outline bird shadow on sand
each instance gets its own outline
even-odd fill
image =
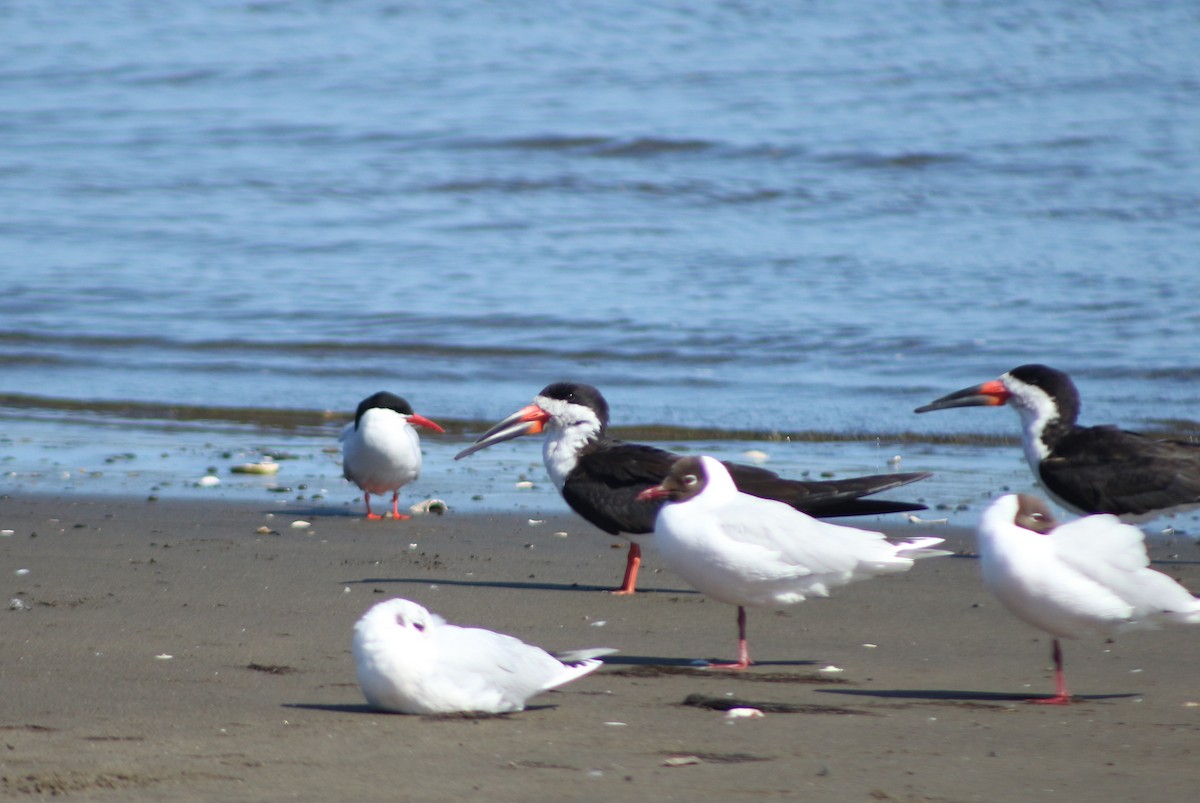
[[[907,689],[877,690],[853,689],[816,689],[818,693],[849,695],[884,699],[941,702],[974,702],[1015,703],[1034,702],[1045,699],[1050,699],[1051,695],[1039,694],[975,691],[971,690]],[[1076,702],[1095,702],[1116,699],[1126,699],[1140,696],[1134,693],[1099,695],[1073,695],[1072,700]]]
[[[484,712],[458,712],[442,714],[404,714],[381,710],[364,703],[352,704],[289,703],[285,703],[280,706],[288,709],[337,713],[379,715],[390,716],[418,716],[423,719],[442,720],[451,720],[506,719],[523,712],[488,713]],[[554,709],[558,706],[551,704],[527,705],[523,711],[532,712]]]
[[[434,585],[441,586],[479,588],[500,588],[518,590],[581,591],[590,592],[613,592],[612,586],[605,586],[570,583],[546,583],[515,581],[475,581],[451,580],[428,578],[365,578],[357,580],[342,581],[342,585],[385,585],[392,584],[426,586]],[[700,593],[691,589],[645,588],[639,590],[636,595],[649,594],[670,594],[675,595]]]
[[[1152,566],[1191,566],[1200,564],[1200,560],[1166,559],[1156,559],[1151,561]]]
[[[368,521],[365,510],[361,505],[356,508],[348,506],[343,507],[325,506],[293,506],[262,511],[276,515],[296,516],[308,519],[316,518],[359,519]],[[389,515],[382,520],[371,520],[372,524],[393,522],[400,523],[406,520],[394,520],[390,518],[390,503],[388,502],[372,507],[377,510],[386,510]]]
[[[711,668],[702,662],[707,660],[711,663],[720,663],[719,659],[671,658],[665,658],[660,655],[627,655],[622,653],[604,656],[604,666],[653,666],[668,670],[675,669],[688,669],[715,675],[726,675],[727,671],[709,669]],[[814,666],[819,661],[767,661],[755,660],[754,666]]]

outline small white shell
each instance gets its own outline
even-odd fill
[[[745,718],[761,718],[765,716],[761,710],[753,708],[744,707],[728,709],[725,714],[725,719],[730,720]]]
[[[663,760],[662,765],[668,767],[675,767],[699,764],[703,762],[699,757],[692,755],[686,756],[675,756],[669,757]]]
[[[234,466],[230,468],[231,473],[240,474],[271,475],[277,474],[280,468],[279,464],[272,461],[263,461],[255,463],[247,463]]]
[[[415,514],[431,514],[441,515],[450,509],[448,505],[444,500],[431,498],[422,501],[410,506],[409,511]]]

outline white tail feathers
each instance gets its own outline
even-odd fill
[[[945,539],[934,537],[922,537],[897,544],[897,556],[915,560],[927,558],[953,555],[952,551],[932,548],[937,545],[943,543]]]
[[[556,653],[554,653],[554,657],[566,664],[573,664],[580,663],[620,652],[615,648],[586,648]]]

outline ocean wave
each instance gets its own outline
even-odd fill
[[[136,428],[186,425],[191,429],[222,431],[231,429],[309,435],[333,435],[353,417],[348,411],[340,411],[267,407],[228,407],[133,401],[57,398],[0,392],[0,420],[50,420],[81,425],[98,424]],[[705,442],[728,441],[825,443],[854,442],[901,444],[948,444],[978,446],[1011,446],[1020,442],[1016,437],[974,433],[856,432],[749,430],[707,427],[687,427],[645,423],[611,428],[609,435],[622,440],[652,442]],[[438,422],[449,435],[469,440],[491,427],[492,420],[438,418]]]

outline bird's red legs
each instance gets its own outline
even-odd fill
[[[1061,646],[1058,639],[1053,639],[1052,655],[1055,665],[1055,696],[1050,698],[1039,698],[1030,700],[1031,703],[1053,705],[1066,705],[1071,703],[1071,698],[1066,687]]]
[[[737,619],[739,631],[739,659],[737,663],[725,664],[710,664],[708,668],[713,669],[746,670],[752,663],[749,657],[747,637],[746,636],[746,614],[744,606],[738,606],[738,612]]]
[[[406,520],[411,518],[409,515],[400,513],[398,507],[398,490],[393,493],[393,498],[392,502],[393,508],[393,517],[398,520]]]
[[[367,520],[380,520],[386,517],[384,515],[371,512],[370,492],[364,492],[364,499],[367,510]],[[400,520],[405,520],[411,518],[409,515],[400,513],[398,509],[398,490],[393,495],[392,505],[393,507],[393,518]]]
[[[635,542],[631,542],[627,557],[627,564],[621,587],[610,592],[615,595],[630,595],[635,593],[636,581],[641,561],[641,550],[639,545]]]
[[[370,520],[383,519],[382,515],[371,512],[370,492],[364,492],[364,496],[367,512],[367,518]]]

